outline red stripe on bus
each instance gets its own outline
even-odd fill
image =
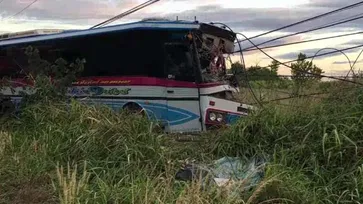
[[[207,83],[197,84],[193,82],[178,81],[176,80],[162,79],[150,77],[87,77],[83,78],[79,78],[76,82],[73,82],[72,86],[162,86],[169,87],[192,88],[196,88],[198,87],[203,88],[207,88],[219,86],[223,85],[223,83]],[[13,87],[20,87],[33,84],[24,79],[11,79],[12,83],[11,83]]]
[[[92,86],[96,85],[101,86],[163,86],[170,87],[193,88],[198,88],[196,87],[204,88],[213,87],[223,85],[222,83],[209,83],[197,84],[193,82],[178,81],[176,80],[163,79],[148,77],[89,77],[83,78],[77,80],[73,85],[78,86]]]

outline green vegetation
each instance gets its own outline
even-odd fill
[[[310,62],[306,60],[306,55],[302,53],[301,52],[298,56],[297,62],[291,65],[292,69],[291,71],[293,80],[294,80],[301,83],[304,82],[311,80],[319,80],[321,79],[320,75],[324,73],[323,70],[315,65],[310,61]]]
[[[175,141],[175,137],[153,131],[153,125],[141,117],[127,115],[127,113],[116,113],[104,107],[92,107],[84,106],[74,101],[70,104],[43,102],[26,106],[18,118],[3,119],[0,134],[1,147],[0,152],[1,202],[6,203],[165,203],[326,203],[358,203],[363,201],[363,184],[362,133],[363,93],[360,89],[350,86],[346,86],[347,91],[333,91],[328,98],[317,102],[310,99],[311,105],[298,108],[269,106],[240,121],[234,126],[216,133],[208,133],[195,142],[185,143]],[[206,163],[224,156],[238,156],[251,157],[256,155],[263,156],[269,160],[264,180],[250,192],[240,192],[240,197],[227,197],[229,189],[221,188],[202,190],[200,182],[186,183],[175,181],[174,176],[182,164],[188,159]]]
[[[209,132],[190,142],[179,142],[176,137],[156,131],[153,124],[141,116],[131,115],[125,112],[114,112],[105,107],[85,106],[78,102],[64,103],[57,94],[48,94],[49,98],[36,94],[32,101],[23,106],[20,115],[1,118],[0,137],[0,203],[60,203],[64,204],[91,203],[233,203],[363,203],[363,150],[362,146],[363,126],[363,90],[358,86],[335,82],[316,82],[305,92],[325,91],[324,97],[319,98],[301,97],[294,98],[283,104],[271,103],[241,120],[233,126],[216,132]],[[268,159],[265,177],[259,184],[249,191],[242,191],[245,181],[240,181],[236,185],[222,188],[214,187],[203,189],[201,181],[189,182],[175,181],[175,175],[183,163],[194,160],[201,164],[226,156],[252,157],[260,156]],[[36,83],[35,87],[39,94],[54,93],[59,87],[51,85],[47,87]],[[230,191],[237,191],[238,195],[231,196]]]
[[[243,66],[243,65],[238,62],[232,64],[231,67],[230,72],[236,75],[240,81],[245,81],[246,79],[246,73],[249,80],[250,81],[259,81],[264,80],[262,81],[278,80],[278,70],[279,66],[278,62],[274,61],[270,64],[270,68],[262,67],[258,66],[258,65],[247,68],[245,73]]]

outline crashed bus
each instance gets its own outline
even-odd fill
[[[52,63],[58,56],[70,62],[78,58],[86,59],[84,70],[68,90],[68,95],[87,104],[104,104],[117,111],[124,109],[142,111],[151,120],[156,120],[163,127],[166,132],[178,132],[187,133],[204,131],[216,127],[232,124],[245,115],[254,107],[234,101],[233,93],[238,92],[238,88],[226,71],[225,55],[234,51],[235,34],[225,29],[209,24],[196,22],[159,20],[144,20],[137,22],[93,29],[81,30],[59,30],[43,32],[31,32],[27,35],[2,35],[0,42],[0,78],[8,77],[15,81],[23,77],[21,70],[28,66],[24,51],[26,47],[31,46],[39,50],[42,58]],[[1,90],[2,98],[0,106],[5,106],[10,100],[16,109],[22,98],[20,93],[26,85],[14,83],[11,88],[7,86]]]

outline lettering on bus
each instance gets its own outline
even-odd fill
[[[69,89],[68,93],[71,95],[90,95],[94,96],[107,95],[117,96],[122,95],[128,95],[131,90],[130,88],[124,88],[122,89],[118,88],[114,88],[106,89],[102,87],[94,86],[92,87],[73,87]]]
[[[73,85],[86,85],[97,84],[101,85],[112,84],[119,85],[124,84],[128,84],[132,81],[128,80],[83,80],[75,82],[74,81]]]

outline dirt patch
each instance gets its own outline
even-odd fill
[[[29,180],[13,182],[3,186],[0,193],[0,203],[15,204],[50,204],[57,203],[54,195],[53,194],[53,190],[50,182],[50,178],[46,177],[40,177],[38,178]]]

